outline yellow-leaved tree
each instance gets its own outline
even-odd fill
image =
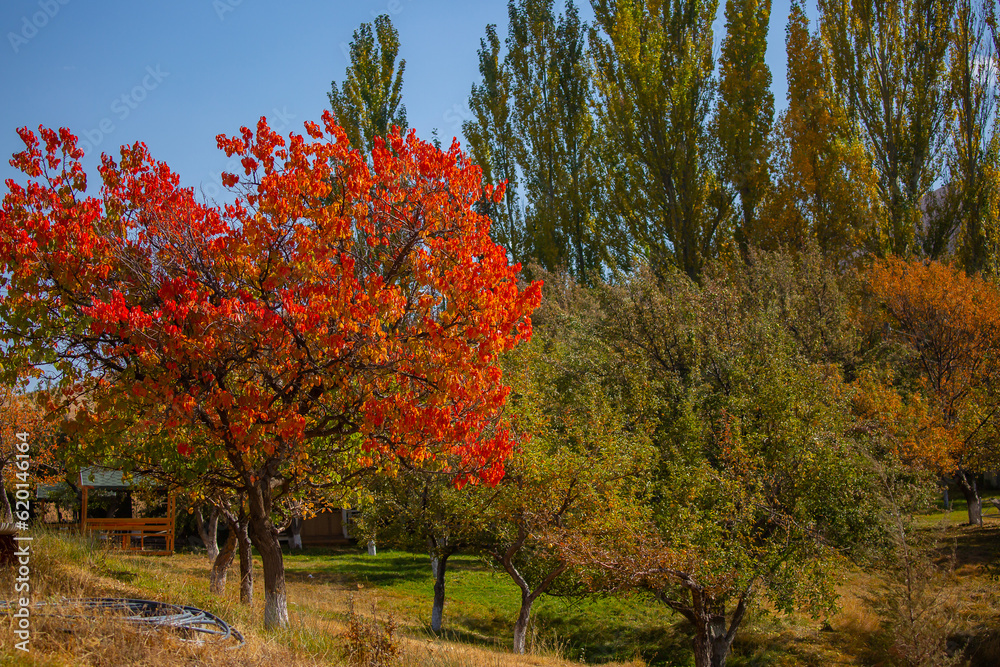
[[[969,524],[982,525],[981,504],[975,476],[1000,461],[1000,449],[996,445],[1000,420],[1000,289],[977,275],[969,276],[962,269],[935,261],[906,260],[891,256],[874,263],[868,273],[868,283],[887,321],[886,335],[904,344],[910,351],[911,368],[923,395],[911,401],[908,409],[898,411],[909,423],[904,455],[913,461],[952,477],[967,501]]]

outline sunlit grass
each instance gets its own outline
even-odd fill
[[[38,622],[31,656],[13,655],[8,620],[0,617],[0,664],[49,665],[188,664],[221,665],[266,664],[283,666],[344,664],[345,625],[350,598],[363,613],[375,604],[379,614],[389,614],[399,623],[401,665],[442,667],[535,665],[561,667],[583,662],[625,665],[691,665],[691,628],[678,617],[647,597],[543,598],[536,603],[530,656],[514,656],[508,651],[519,594],[509,579],[468,554],[449,559],[444,631],[437,637],[428,629],[432,581],[427,555],[385,550],[373,558],[354,546],[285,555],[291,626],[279,632],[264,632],[261,626],[263,586],[259,558],[256,562],[255,601],[249,608],[238,601],[238,567],[231,570],[225,595],[215,596],[208,591],[208,562],[204,554],[184,553],[169,557],[138,557],[103,551],[76,536],[38,532],[34,544],[32,584],[34,599],[95,596],[138,597],[196,606],[216,614],[247,635],[247,646],[236,651],[192,647],[158,635],[153,640],[112,623],[96,623],[68,632],[49,623]],[[803,665],[854,665],[887,664],[888,646],[881,620],[870,604],[870,594],[881,585],[877,575],[848,570],[841,575],[839,610],[827,618],[776,614],[764,608],[753,610],[742,627],[728,664],[732,667]],[[942,564],[955,552],[953,588],[948,591],[948,602],[962,618],[954,641],[970,647],[973,664],[988,665],[1000,655],[1000,524],[987,511],[985,528],[963,526],[961,512],[928,514],[919,519],[937,536]],[[11,576],[2,575],[0,597],[11,598]]]

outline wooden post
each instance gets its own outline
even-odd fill
[[[81,535],[86,535],[87,527],[88,494],[88,486],[82,486],[81,518],[80,519],[80,529]]]
[[[168,491],[168,513],[169,521],[166,539],[166,550],[172,555],[174,549],[175,529],[176,521],[175,517],[176,509],[175,495],[173,491]]]

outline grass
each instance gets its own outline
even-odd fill
[[[937,510],[917,517],[916,525],[921,528],[932,528],[940,526],[953,527],[968,523],[968,505],[961,493],[953,489],[950,492],[951,511],[944,511],[943,504],[943,499],[939,499]],[[982,514],[984,525],[1000,525],[1000,511],[993,504],[988,502],[988,498],[1000,498],[1000,491],[994,490],[988,490],[981,493]]]
[[[495,573],[474,557],[455,555],[448,562],[445,632],[436,637],[428,627],[432,582],[427,556],[386,550],[371,558],[359,548],[319,549],[285,556],[291,627],[273,634],[262,630],[262,583],[258,560],[255,604],[249,608],[238,603],[237,571],[232,571],[225,595],[211,596],[207,584],[208,561],[203,554],[186,553],[168,557],[137,557],[106,552],[77,537],[38,532],[32,549],[32,594],[35,599],[96,596],[139,597],[197,606],[216,614],[247,635],[247,646],[236,651],[191,646],[158,634],[155,641],[112,622],[98,622],[68,632],[64,622],[33,618],[32,654],[14,652],[10,620],[0,617],[0,665],[59,665],[200,664],[208,665],[279,664],[283,666],[345,664],[349,601],[362,613],[390,617],[398,624],[399,665],[440,667],[532,665],[562,667],[583,662],[624,665],[691,665],[690,628],[670,611],[642,596],[576,600],[544,597],[535,605],[530,656],[513,656],[508,650],[519,593],[505,575]],[[778,615],[759,608],[752,611],[742,627],[728,665],[736,667],[855,665],[893,665],[891,641],[871,600],[883,581],[876,575],[853,571],[843,573],[839,611],[824,620],[800,614]],[[938,559],[943,565],[954,551],[954,571],[942,602],[954,617],[949,644],[973,666],[1000,664],[1000,517],[988,507],[983,528],[963,526],[964,515],[956,503],[952,513],[921,516],[919,524],[939,537]],[[0,572],[0,598],[12,598],[12,575]]]

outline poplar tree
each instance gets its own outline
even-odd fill
[[[954,218],[948,230],[940,229],[938,235],[927,239],[928,252],[934,256],[940,255],[951,238],[942,232],[961,228],[960,256],[967,271],[971,273],[984,271],[995,274],[1000,268],[996,257],[1000,249],[1000,229],[997,222],[1000,209],[1000,135],[996,130],[997,92],[990,80],[996,76],[996,69],[985,65],[995,61],[996,18],[993,3],[974,0],[959,0],[955,13],[949,75],[952,94],[955,104],[955,120],[948,160],[949,176],[944,215]]]
[[[486,37],[480,40],[479,69],[482,79],[481,84],[473,84],[469,104],[473,119],[463,123],[462,127],[472,159],[482,170],[484,183],[493,184],[506,183],[504,199],[498,204],[492,198],[484,196],[478,207],[480,212],[492,219],[491,234],[496,242],[505,247],[514,262],[524,262],[531,251],[524,226],[524,217],[518,192],[518,178],[516,157],[519,144],[513,129],[511,102],[512,94],[509,69],[501,57],[501,43],[494,24],[486,27]]]
[[[363,155],[369,155],[373,147],[373,137],[386,135],[394,125],[406,129],[406,108],[402,103],[402,79],[406,60],[396,63],[399,49],[398,33],[387,14],[375,18],[373,23],[362,23],[354,33],[350,46],[350,63],[346,69],[344,82],[340,88],[335,80],[327,97],[339,124],[344,128],[353,147],[359,149]]]
[[[720,62],[719,102],[716,117],[716,130],[720,146],[722,173],[739,198],[739,214],[734,227],[734,235],[745,257],[749,246],[760,246],[771,233],[759,218],[759,205],[770,189],[770,173],[769,162],[771,151],[770,134],[774,116],[774,100],[771,91],[771,73],[765,61],[771,0],[727,0],[725,12],[727,33],[723,41]]]
[[[773,135],[775,176],[774,190],[765,202],[761,218],[768,221],[768,234],[759,240],[764,249],[775,250],[781,245],[802,250],[812,238],[826,256],[839,260],[847,259],[871,242],[877,213],[876,176],[855,124],[850,121],[841,99],[831,91],[823,46],[819,36],[810,33],[809,22],[801,3],[793,1],[786,28],[787,80],[787,107],[779,119]]]
[[[596,26],[591,32],[591,51],[595,66],[595,83],[598,93],[598,115],[610,147],[605,165],[607,216],[619,219],[628,232],[632,251],[646,259],[661,279],[673,265],[695,278],[708,258],[716,253],[732,209],[732,196],[721,182],[711,158],[715,149],[708,122],[715,90],[712,25],[718,3],[714,0],[655,2],[651,0],[593,0]]]
[[[875,250],[880,253],[907,254],[915,250],[916,231],[929,235],[939,233],[922,227],[937,224],[941,216],[923,216],[922,207],[926,196],[940,173],[950,111],[947,66],[954,1],[946,0],[819,0],[821,34],[829,54],[834,92],[843,98],[851,119],[859,124],[861,135],[878,176],[877,193],[885,212]]]
[[[511,0],[508,5],[509,27],[505,56],[500,58],[500,42],[494,26],[488,26],[486,38],[481,41],[480,60],[481,83],[473,86],[469,104],[475,118],[463,125],[475,161],[482,166],[487,182],[507,181],[507,189],[502,209],[491,208],[491,217],[499,227],[498,236],[516,260],[534,261],[547,270],[564,269],[580,281],[593,282],[611,264],[617,240],[595,216],[600,183],[596,157],[600,149],[601,138],[591,112],[593,93],[591,69],[585,47],[586,25],[581,21],[575,4],[568,0],[563,13],[556,17],[552,0]]]

